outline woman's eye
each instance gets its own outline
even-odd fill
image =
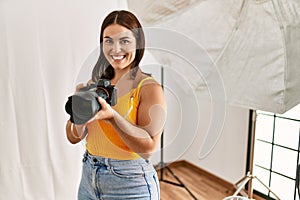
[[[129,44],[131,42],[128,40],[121,40],[121,44]]]
[[[114,42],[110,39],[106,39],[105,41],[104,39],[104,43],[108,44],[112,44]]]

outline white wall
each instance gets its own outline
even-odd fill
[[[190,77],[177,71],[178,66],[162,66],[151,53],[147,52],[141,64],[144,71],[152,73],[159,82],[161,81],[161,67],[164,67],[164,89],[168,107],[168,116],[164,133],[164,162],[171,162],[181,160],[186,160],[214,174],[227,181],[234,183],[244,176],[246,171],[247,142],[248,140],[248,109],[226,105],[225,110],[225,116],[223,120],[216,123],[212,124],[213,120],[220,120],[216,115],[222,115],[222,110],[213,111],[218,108],[214,104],[219,102],[212,103],[212,98],[208,88],[203,89],[200,91],[195,91],[190,83]],[[212,133],[210,128],[214,125],[220,126],[219,138],[209,145],[213,147],[209,154],[204,157],[200,156],[200,151],[203,147],[205,137],[210,137]],[[160,162],[160,145],[151,158],[151,162],[156,163]],[[189,68],[189,65],[179,64],[180,61],[176,62],[181,67]]]
[[[248,136],[248,110],[243,108],[234,107],[226,105],[226,114],[221,126],[221,131],[218,140],[215,140],[216,144],[212,143],[213,147],[209,154],[204,157],[200,157],[200,153],[205,137],[209,137],[209,133],[211,122],[214,118],[212,111],[214,108],[209,98],[196,96],[196,99],[191,95],[186,94],[186,92],[182,90],[171,80],[166,79],[169,91],[165,89],[166,98],[168,103],[168,118],[166,124],[164,135],[164,156],[165,162],[172,162],[178,160],[186,160],[214,174],[227,181],[234,183],[245,175],[246,165],[247,146]],[[160,161],[160,148],[153,156],[152,160],[155,164]],[[172,90],[173,95],[169,90]],[[176,93],[176,99],[174,96]]]
[[[219,177],[232,183],[236,182],[244,176],[246,171],[246,162],[248,130],[248,110],[243,109],[241,108],[227,107],[227,113],[224,125],[224,128],[216,145],[213,149],[209,155],[204,158],[199,158],[199,153],[200,145],[202,141],[201,132],[201,127],[199,131],[199,136],[195,140],[188,150],[182,157],[184,159],[214,174]]]

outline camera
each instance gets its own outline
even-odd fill
[[[70,115],[70,122],[77,124],[84,124],[94,116],[101,109],[101,105],[99,103],[97,99],[98,97],[102,97],[106,102],[112,106],[116,105],[117,101],[117,91],[115,87],[111,85],[110,80],[104,79],[100,79],[96,82],[80,89],[80,91],[73,95],[68,97],[65,107],[66,112]]]

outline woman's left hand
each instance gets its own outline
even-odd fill
[[[113,118],[114,116],[114,112],[113,108],[103,99],[104,98],[98,97],[98,101],[101,107],[101,109],[86,123],[89,123],[96,120],[108,120]]]

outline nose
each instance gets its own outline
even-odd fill
[[[120,46],[119,42],[115,42],[113,46],[113,50],[116,54],[117,53],[121,52],[121,44]]]

